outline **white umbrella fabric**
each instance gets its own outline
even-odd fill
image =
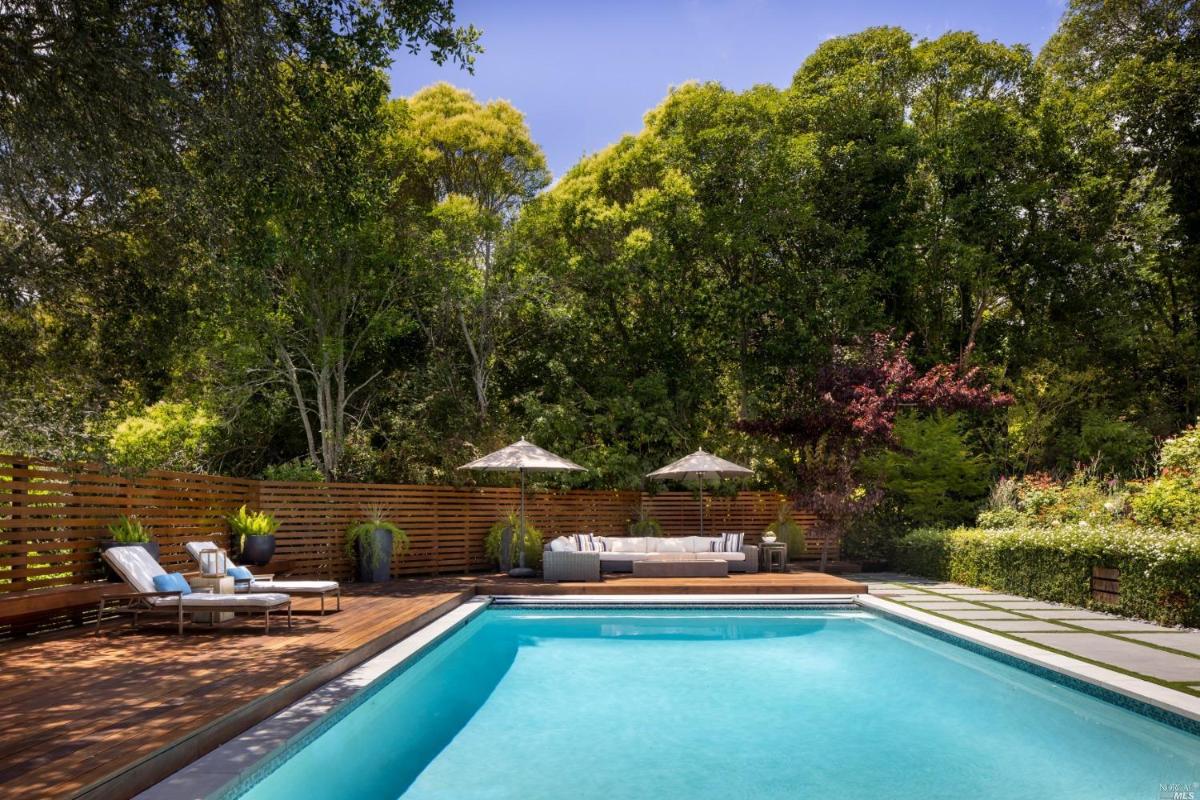
[[[525,473],[531,471],[586,471],[584,468],[569,460],[556,455],[527,441],[523,436],[519,441],[459,467],[461,469],[484,471],[518,471],[520,475],[521,498],[520,517],[520,529],[518,537],[519,567],[511,569],[509,574],[515,577],[527,577],[532,575],[533,571],[525,567],[524,539],[525,529]]]
[[[746,477],[754,475],[752,470],[698,449],[697,451],[648,474],[646,477],[658,480],[684,480],[693,479],[699,481],[700,511],[700,535],[704,536],[703,482],[707,479],[719,480],[723,478]]]

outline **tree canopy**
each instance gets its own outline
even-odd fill
[[[920,521],[976,498],[980,471],[1064,470],[1083,460],[1126,475],[1144,467],[1159,440],[1195,421],[1200,360],[1199,13],[1189,0],[1074,0],[1041,54],[956,31],[926,40],[898,28],[876,28],[828,40],[798,66],[790,85],[733,91],[714,82],[679,85],[646,115],[643,129],[582,160],[555,183],[519,109],[442,83],[392,100],[382,70],[396,47],[427,48],[433,58],[471,66],[480,32],[456,22],[448,1],[414,3],[77,4],[64,16],[35,3],[16,5],[0,35],[8,68],[0,73],[0,347],[11,374],[0,392],[0,447],[52,455],[159,457],[161,464],[255,475],[293,463],[331,480],[458,481],[455,465],[522,434],[589,466],[588,485],[633,488],[645,472],[701,444],[753,465],[762,483],[796,492],[813,489],[815,468],[846,485],[872,481],[922,499]],[[943,504],[921,486],[936,478],[965,484]]]

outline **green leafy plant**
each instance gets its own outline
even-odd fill
[[[1200,537],[1190,533],[1117,524],[1098,526],[1083,522],[1070,525],[1022,527],[1001,530],[961,529],[918,529],[897,542],[893,557],[896,569],[913,574],[1009,592],[1051,601],[1079,605],[1095,605],[1091,591],[1092,568],[1103,567],[1121,570],[1117,612],[1170,624],[1200,625],[1200,585],[1194,577],[1200,573]]]
[[[1193,474],[1200,473],[1200,426],[1191,426],[1177,436],[1167,440],[1163,443],[1160,453],[1160,466],[1165,473],[1176,473]]]
[[[236,549],[241,550],[244,543],[244,537],[258,535],[265,536],[274,534],[279,527],[279,522],[274,516],[266,512],[258,511],[249,511],[245,504],[233,514],[226,518],[236,545]]]
[[[296,459],[284,463],[268,466],[264,469],[263,476],[265,480],[274,481],[301,482],[322,482],[324,477],[319,468],[310,461],[303,459]]]
[[[638,517],[629,526],[629,535],[633,537],[662,537],[662,526],[656,519],[649,517],[645,511],[639,508],[638,511]]]
[[[151,542],[150,531],[137,519],[123,515],[118,518],[116,522],[108,525],[107,528],[112,538],[116,542],[126,544]]]
[[[1169,476],[1158,478],[1146,484],[1129,502],[1134,520],[1143,525],[1182,529],[1194,529],[1200,526],[1200,491],[1190,478]]]
[[[368,519],[348,527],[344,539],[344,546],[346,557],[353,562],[361,552],[370,568],[377,567],[393,556],[403,555],[408,549],[410,541],[406,532],[394,523],[384,519],[382,509],[368,509]],[[392,536],[392,553],[385,554],[373,534],[375,530],[387,530]]]
[[[517,562],[518,555],[516,549],[519,536],[520,518],[516,510],[511,510],[494,523],[485,539],[485,554],[495,564],[499,567],[503,534],[506,528],[512,530],[513,562]],[[526,566],[535,569],[540,567],[542,558],[543,540],[541,532],[527,521],[525,526],[524,549]]]
[[[776,518],[765,530],[775,533],[778,540],[787,544],[789,556],[793,558],[803,554],[805,550],[805,538],[804,529],[794,520],[794,510],[791,503],[783,500],[779,505]]]

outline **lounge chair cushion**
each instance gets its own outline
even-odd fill
[[[104,552],[103,557],[136,593],[150,593],[155,591],[154,576],[165,575],[166,571],[158,563],[144,548],[135,546],[114,547]]]
[[[304,580],[262,580],[252,580],[250,586],[251,590],[274,591],[286,593],[291,592],[322,592],[336,590],[339,585],[337,581]]]
[[[241,566],[231,566],[226,568],[226,574],[236,580],[253,580],[253,574],[247,567]]]
[[[156,592],[180,592],[184,594],[188,594],[192,592],[190,585],[181,573],[166,573],[168,574],[157,575],[153,577],[153,583]]]
[[[243,607],[247,609],[260,609],[272,607],[286,602],[290,599],[287,594],[275,593],[230,594],[199,593],[192,593],[181,596],[185,610],[202,610],[206,607],[216,606],[231,607]],[[175,597],[160,597],[150,599],[154,605],[167,606],[174,606],[177,602]]]
[[[575,546],[571,537],[565,536],[559,536],[550,542],[549,546],[551,551],[558,552],[570,552],[576,550]]]

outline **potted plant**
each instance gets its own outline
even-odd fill
[[[244,504],[237,512],[227,518],[231,533],[231,540],[238,564],[247,564],[264,567],[272,559],[276,545],[275,533],[280,523],[269,513],[258,511],[248,511]]]
[[[485,555],[503,572],[507,572],[514,564],[519,563],[520,554],[516,551],[520,528],[520,516],[516,510],[511,510],[494,523],[485,539]],[[526,521],[524,540],[525,566],[530,569],[540,569],[543,547],[543,540],[541,532]]]
[[[384,582],[390,580],[390,567],[393,556],[402,554],[408,549],[409,539],[406,533],[395,524],[384,519],[381,510],[369,511],[368,519],[350,527],[345,533],[345,549],[347,558],[356,564],[356,580],[364,582]]]
[[[799,558],[805,552],[805,542],[804,529],[794,520],[794,511],[790,502],[784,501],[779,506],[776,519],[767,528],[763,537],[763,541],[773,541],[778,540],[787,544],[789,558]]]
[[[655,519],[648,516],[645,510],[638,508],[638,518],[629,525],[629,535],[632,537],[662,537],[662,528],[660,523]]]
[[[117,547],[135,546],[144,548],[157,562],[160,552],[159,544],[152,540],[151,533],[138,519],[123,515],[113,523],[107,526],[111,539],[101,540],[100,547],[101,552]],[[109,582],[120,582],[121,578],[105,564],[105,568]]]

